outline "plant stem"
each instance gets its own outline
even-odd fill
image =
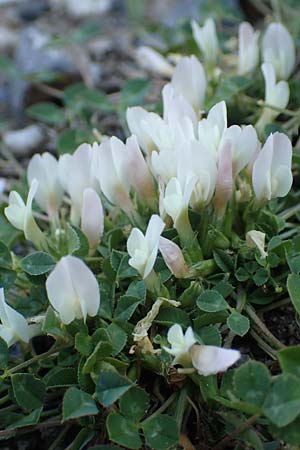
[[[264,336],[268,342],[276,348],[276,350],[286,348],[286,346],[279,341],[270,331],[263,322],[257,315],[254,311],[252,307],[246,304],[245,309],[247,313],[251,319]]]
[[[51,349],[44,353],[37,355],[30,359],[8,370],[4,373],[5,376],[9,376],[14,373],[20,371],[29,366],[44,358],[52,356],[53,357],[58,355],[60,350],[65,349],[69,347],[69,345],[59,346],[55,347],[55,344]]]
[[[276,351],[267,344],[254,330],[250,330],[250,332],[251,336],[255,339],[259,347],[266,353],[274,360],[278,359],[277,358],[276,355]]]
[[[10,400],[10,395],[8,394],[4,396],[5,397],[0,398],[0,405],[2,405],[8,401]]]
[[[291,302],[290,298],[287,298],[280,300],[269,305],[265,306],[265,307],[260,309],[259,312],[260,313],[265,314],[263,313],[268,312],[272,310],[286,305],[291,304]]]
[[[228,447],[228,445],[235,437],[240,435],[243,432],[249,428],[256,422],[259,417],[259,415],[253,415],[239,426],[230,434],[221,440],[212,450],[220,450],[224,448]]]
[[[298,204],[285,210],[280,213],[279,212],[279,216],[285,220],[289,219],[291,217],[295,214],[300,211],[300,204]]]
[[[142,422],[141,421],[140,425],[142,428],[145,424],[146,423],[152,420],[165,411],[173,402],[179,393],[175,392],[165,401],[165,403],[158,408],[155,412]]]

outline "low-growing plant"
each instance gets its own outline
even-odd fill
[[[210,448],[297,449],[300,441],[300,346],[284,343],[269,330],[264,319],[284,306],[294,306],[295,328],[300,312],[300,286],[299,195],[296,182],[292,191],[293,175],[299,175],[299,156],[292,148],[292,141],[298,151],[299,103],[295,89],[299,84],[299,75],[295,70],[296,49],[293,38],[282,23],[270,23],[262,35],[245,22],[239,26],[238,48],[227,50],[220,47],[214,20],[208,19],[202,28],[193,20],[191,28],[203,62],[194,55],[166,57],[147,47],[138,49],[138,60],[147,68],[171,78],[162,89],[163,114],[149,111],[131,101],[126,113],[130,135],[126,141],[98,134],[98,142],[81,144],[74,152],[65,152],[61,139],[58,160],[50,153],[34,154],[27,168],[28,194],[24,180],[19,192],[10,192],[0,230],[0,368],[1,439],[9,439],[34,430],[61,429],[49,449],[61,448],[68,432],[73,431],[66,448],[116,449],[118,445],[129,449]],[[93,110],[101,100],[102,110],[111,109],[98,92],[79,86],[66,96],[66,107],[74,101],[79,109],[88,99]],[[44,105],[32,106],[29,112],[32,117],[46,116],[49,123],[65,120],[63,112]],[[283,321],[294,320],[290,315],[278,318]],[[144,79],[138,91],[148,86]]]

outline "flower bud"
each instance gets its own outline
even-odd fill
[[[158,74],[167,77],[171,77],[174,70],[174,67],[169,63],[167,59],[158,52],[152,48],[147,46],[140,46],[136,51],[136,58],[141,67],[155,74]]]
[[[178,245],[170,240],[160,236],[159,245],[159,249],[167,266],[176,278],[183,278],[189,274],[189,270],[184,259],[182,252]]]
[[[193,36],[200,50],[203,54],[206,61],[208,62],[215,63],[218,55],[219,47],[215,23],[212,18],[207,18],[203,26],[204,27],[200,27],[194,19],[191,23],[192,28]]]
[[[90,250],[95,250],[98,245],[103,234],[104,226],[104,214],[101,200],[98,194],[91,188],[86,188],[83,193],[83,197],[81,217],[81,229],[87,238],[89,243]]]
[[[238,70],[238,74],[243,75],[250,73],[257,67],[259,59],[259,47],[258,42],[259,36],[259,32],[254,30],[250,23],[246,22],[242,22],[239,27],[239,49]]]

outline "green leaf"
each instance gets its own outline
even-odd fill
[[[298,449],[300,447],[298,447],[300,440],[300,417],[297,417],[295,420],[286,426],[279,428],[272,426],[270,428],[272,435],[285,442],[285,444],[289,444],[291,446],[296,446],[292,448]],[[277,445],[275,450],[279,448]]]
[[[95,415],[99,412],[95,402],[91,395],[85,392],[71,386],[66,392],[63,399],[63,421],[71,419],[85,416],[90,415]]]
[[[106,278],[101,278],[100,283],[100,290],[101,298],[99,314],[102,318],[111,320],[112,316],[114,302],[115,296],[115,286],[114,284],[109,282]]]
[[[147,445],[152,449],[157,450],[164,450],[176,445],[178,441],[179,437],[179,432],[177,423],[175,419],[168,415],[164,414],[158,416],[151,420],[147,420],[143,425],[143,430]]]
[[[238,281],[243,282],[248,280],[250,276],[247,270],[243,267],[239,267],[235,273],[235,276]]]
[[[292,422],[300,413],[300,387],[299,378],[289,374],[284,374],[279,376],[273,383],[263,406],[263,412],[276,426],[283,427]]]
[[[230,314],[230,315],[227,319],[227,324],[231,331],[232,331],[239,336],[244,336],[249,330],[250,326],[250,322],[248,318],[241,314],[237,312],[234,312]]]
[[[142,280],[133,280],[135,281],[131,282],[126,292],[127,297],[128,296],[135,297],[141,300],[145,300],[146,296],[146,289],[145,282]]]
[[[7,269],[11,269],[12,265],[12,259],[10,251],[6,245],[1,241],[0,242],[0,267],[2,267]]]
[[[105,445],[99,445],[91,447],[89,450],[123,450],[119,447],[114,445],[110,445],[109,444]]]
[[[136,423],[138,423],[144,416],[149,406],[149,395],[145,391],[145,390],[136,386],[134,386],[122,396],[119,403],[120,407],[120,411],[123,415],[127,417]]]
[[[129,320],[135,311],[138,306],[142,303],[143,303],[143,300],[139,299],[138,298],[125,295],[119,298],[117,304],[114,315],[114,318],[119,321],[123,321],[125,322]]]
[[[46,384],[47,389],[49,388],[53,388],[71,386],[77,385],[77,372],[75,368],[68,368],[54,367],[52,370],[47,373],[43,380]]]
[[[87,374],[91,372],[97,362],[107,356],[111,355],[112,351],[112,345],[108,342],[98,342],[94,350],[90,356],[87,359],[82,370],[83,374]]]
[[[221,347],[222,342],[221,335],[218,329],[212,325],[209,325],[209,326],[201,328],[197,333],[205,345],[212,345],[216,346]]]
[[[127,335],[125,331],[120,327],[113,323],[108,326],[106,330],[110,338],[110,339],[113,349],[112,355],[114,356],[121,352],[125,345],[127,340]]]
[[[178,323],[184,327],[186,328],[187,327],[191,325],[191,322],[188,314],[183,310],[179,308],[173,307],[165,307],[161,308],[157,316],[154,321],[155,322],[163,325],[170,326],[176,323]]]
[[[99,23],[95,22],[87,22],[77,27],[79,28],[76,27],[74,31],[70,32],[66,39],[68,43],[69,42],[74,43],[72,44],[82,45],[86,43],[98,35],[99,35]]]
[[[29,107],[26,111],[29,116],[33,118],[51,125],[61,125],[65,119],[63,110],[54,104],[49,102],[44,102],[40,103],[37,103]]]
[[[235,371],[233,380],[235,392],[238,397],[245,402],[253,404],[257,406],[261,406],[265,399],[271,384],[271,377],[269,372],[266,366],[262,363],[254,361],[249,361],[243,365]]]
[[[15,271],[6,269],[1,269],[0,274],[0,286],[6,290],[10,289],[15,283],[15,281],[17,274]]]
[[[94,437],[95,435],[95,431],[87,428],[82,428],[79,432],[76,437],[72,442],[72,443],[68,445],[68,449],[75,450],[82,450],[88,448],[87,445]]]
[[[15,414],[16,419],[9,425],[8,425],[7,429],[11,429],[22,428],[27,426],[31,426],[37,424],[39,421],[42,410],[42,406],[41,408],[36,409],[29,414],[27,415]]]
[[[120,413],[112,412],[107,417],[106,425],[110,440],[119,444],[126,448],[131,449],[140,449],[142,446],[142,442],[139,435],[137,425],[133,423],[127,418],[123,417]]]
[[[44,274],[52,270],[55,266],[55,260],[48,253],[42,252],[35,252],[21,259],[20,264],[21,268],[27,273],[34,276]]]
[[[117,372],[113,371],[107,371],[100,374],[97,384],[96,389],[96,394],[97,398],[102,405],[106,407],[112,404],[122,396],[126,392],[132,387],[132,382],[128,378],[121,375]]]
[[[137,275],[137,271],[135,269],[130,266],[128,262],[130,257],[129,256],[126,252],[116,251],[118,250],[113,249],[111,253],[110,260],[112,268],[116,271],[116,277],[119,279],[123,279],[136,276]]]
[[[8,347],[6,342],[0,337],[0,369],[4,369],[6,368],[8,363],[9,353]]]
[[[253,277],[253,279],[254,283],[258,286],[261,286],[267,282],[269,278],[269,274],[267,270],[263,268],[261,268],[257,270]]]
[[[143,101],[144,96],[146,95],[150,88],[151,83],[148,79],[137,78],[135,79],[131,79],[125,82],[121,91],[121,101],[124,105],[129,106],[133,106]]]
[[[30,374],[22,373],[12,374],[11,378],[14,395],[19,406],[26,410],[30,410],[42,407],[43,405],[46,393],[46,388],[45,383]]]
[[[222,250],[218,249],[213,251],[213,256],[215,261],[217,265],[222,271],[226,273],[230,273],[233,269],[234,267],[234,263],[232,257],[230,257],[228,253]]]
[[[218,291],[212,290],[207,290],[204,292],[198,297],[196,301],[198,308],[206,312],[216,312],[225,310],[229,305],[228,304],[223,297]]]
[[[93,349],[93,346],[92,337],[83,332],[80,332],[76,334],[75,339],[75,346],[76,350],[80,353],[85,356],[89,356]]]
[[[71,229],[75,232],[79,241],[77,248],[74,248],[71,253],[75,256],[83,258],[87,256],[89,252],[89,245],[88,240],[84,233],[77,227],[70,225]]]
[[[296,274],[293,273],[288,276],[287,283],[287,289],[292,302],[297,313],[300,314],[300,275]]]
[[[290,347],[280,350],[277,354],[281,368],[283,372],[293,374],[299,377],[300,377],[300,346],[290,346]]]
[[[46,314],[42,327],[42,331],[47,334],[51,335],[55,337],[59,336],[61,337],[65,336],[65,334],[62,329],[61,327],[61,323],[56,314],[51,306],[49,306],[46,312]]]

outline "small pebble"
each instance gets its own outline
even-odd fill
[[[44,134],[43,130],[40,126],[36,125],[31,125],[21,129],[15,130],[11,130],[4,132],[2,137],[3,143],[17,155],[24,156],[28,154],[37,148],[42,143],[44,138]]]

